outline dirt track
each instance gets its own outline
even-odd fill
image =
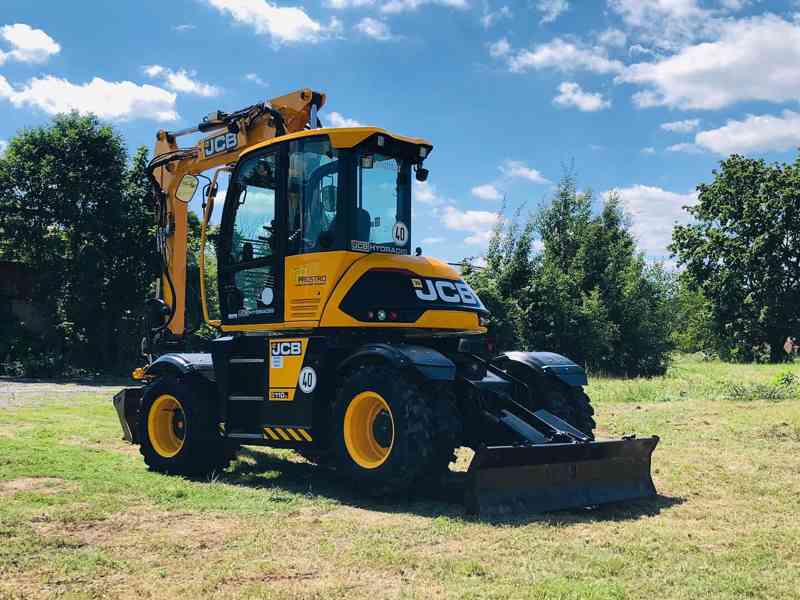
[[[81,383],[47,380],[0,378],[0,409],[15,406],[21,406],[27,404],[39,404],[46,402],[48,398],[63,398],[67,395],[85,394],[87,393],[106,394],[111,398],[123,385]]]

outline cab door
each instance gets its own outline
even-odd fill
[[[285,180],[285,153],[280,145],[255,152],[241,160],[230,180],[221,225],[218,245],[220,310],[223,325],[234,329],[255,324],[275,324],[283,321],[284,260],[286,243]],[[265,337],[245,335],[219,339],[217,346],[226,350],[214,354],[215,370],[218,374],[218,388],[223,392],[221,413],[225,416],[228,435],[250,439],[262,439],[262,416],[267,402],[268,380],[267,345]]]
[[[283,279],[286,236],[285,231],[285,175],[284,154],[280,147],[256,153],[243,159],[231,179],[221,226],[220,246],[220,300],[223,325],[235,325],[257,323],[275,323],[283,321]]]

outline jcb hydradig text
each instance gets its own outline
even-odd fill
[[[149,364],[133,373],[141,385],[123,390],[113,399],[127,440],[138,444],[149,468],[167,473],[202,474],[224,467],[242,444],[291,448],[313,461],[328,463],[370,493],[392,493],[442,476],[460,445],[476,450],[466,478],[467,511],[522,510],[540,511],[592,505],[655,495],[649,460],[659,438],[596,441],[593,411],[582,387],[587,383],[584,370],[565,357],[545,352],[511,352],[491,357],[484,339],[487,311],[471,287],[448,265],[436,259],[411,255],[411,177],[424,182],[428,173],[423,164],[433,148],[426,140],[396,135],[375,127],[322,128],[317,115],[326,95],[306,89],[229,114],[216,112],[192,130],[159,133],[150,171],[159,220],[157,240],[163,264],[159,298],[147,302],[144,348]],[[205,320],[220,332],[203,353],[184,352],[188,335],[184,319],[186,296],[187,204],[196,191],[201,172],[217,169],[205,190],[201,248],[205,248],[206,229],[214,211],[220,172],[228,178],[216,242],[220,320],[208,319],[203,254],[200,258],[200,299]],[[208,135],[193,147],[179,148],[175,138],[199,131]]]

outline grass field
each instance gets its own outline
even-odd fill
[[[727,365],[682,357],[664,378],[627,381],[597,378],[590,386],[602,435],[657,434],[663,438],[654,455],[654,476],[660,495],[657,499],[619,506],[497,521],[466,518],[460,505],[422,498],[391,504],[374,504],[289,452],[244,451],[236,464],[214,481],[191,481],[147,472],[135,447],[123,443],[110,399],[114,390],[70,393],[36,392],[0,404],[0,598],[442,598],[690,598],[799,598],[800,591],[800,382],[800,365],[789,367]]]

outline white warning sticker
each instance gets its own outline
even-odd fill
[[[408,241],[408,229],[405,223],[401,221],[397,221],[393,228],[393,239],[395,244],[400,246],[405,245]]]

